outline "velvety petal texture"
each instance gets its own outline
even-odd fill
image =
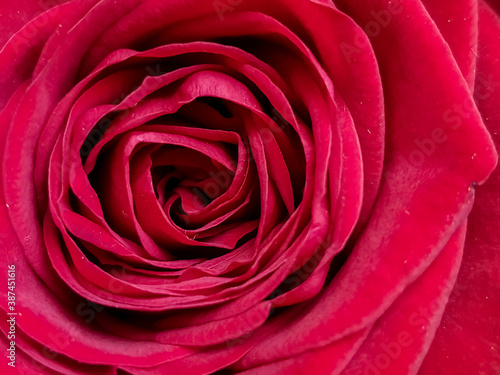
[[[5,302],[0,308],[3,322],[16,315],[15,325],[0,325],[2,341],[8,348],[15,341],[15,358],[1,364],[10,372],[32,374],[355,374],[496,374],[500,372],[499,264],[497,147],[500,128],[500,20],[497,6],[483,1],[337,0],[217,0],[210,2],[199,0],[50,0],[18,2],[6,1],[0,5],[0,112],[0,239],[4,253],[0,262],[16,282],[1,287]]]

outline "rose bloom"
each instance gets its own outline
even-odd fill
[[[500,4],[495,0],[369,0],[3,0],[0,5],[0,101],[2,293],[2,374],[361,374],[500,374],[500,171],[496,168],[500,126]]]

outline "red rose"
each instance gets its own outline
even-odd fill
[[[1,183],[2,265],[7,280],[2,285],[4,368],[20,374],[206,374],[213,373],[278,374],[500,374],[500,322],[498,315],[500,183],[495,146],[500,126],[500,23],[497,4],[473,1],[345,0],[213,0],[110,0],[2,2],[0,114]]]

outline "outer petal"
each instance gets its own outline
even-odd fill
[[[424,0],[423,2],[432,19],[436,24],[445,40],[448,44],[467,83],[472,91],[474,84],[477,50],[477,0],[465,0],[457,1],[450,0],[434,1]]]
[[[388,310],[375,324],[370,334],[353,359],[342,373],[346,375],[377,374],[415,374],[420,366],[437,328],[456,279],[461,260],[465,236],[466,222],[457,230],[436,259],[418,280],[409,286]]]
[[[485,185],[477,188],[475,205],[470,215],[464,257],[459,276],[441,323],[429,352],[424,362],[420,373],[424,375],[441,374],[500,374],[500,286],[500,233],[498,229],[500,221],[500,169],[497,168]],[[478,74],[476,78],[475,97],[486,125],[490,131],[497,147],[500,148],[500,110],[498,104],[500,100],[500,51],[497,47],[500,43],[500,20],[482,1],[480,5],[479,24]]]
[[[69,0],[25,0],[21,2],[14,0],[5,0],[0,3],[0,15],[2,19],[0,26],[0,47],[18,30],[39,14],[50,9],[59,4],[67,2]]]

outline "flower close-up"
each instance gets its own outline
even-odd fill
[[[500,170],[497,166],[500,137],[500,2],[494,0],[4,0],[0,4],[0,187],[1,299],[2,374],[92,374],[113,375],[190,374],[500,375]]]

